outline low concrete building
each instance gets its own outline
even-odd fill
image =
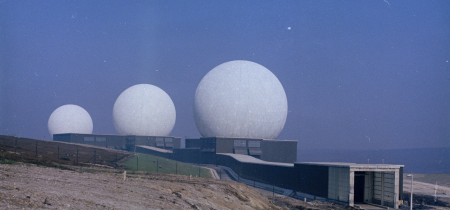
[[[90,134],[85,134],[68,133],[64,134],[53,134],[53,140],[56,141],[69,142],[73,143],[86,144],[109,148],[133,151],[135,150],[135,145],[139,145],[150,146],[170,150],[176,149],[180,149],[181,145],[181,138],[177,137],[165,136],[136,136],[132,135],[128,136],[114,135]]]
[[[137,151],[180,161],[196,163],[221,165],[229,168],[240,177],[257,182],[291,190],[292,196],[324,201],[328,201],[351,206],[357,206],[364,203],[370,204],[374,204],[397,209],[402,202],[401,199],[403,195],[403,165],[377,164],[336,163],[330,162],[306,162],[286,163],[265,161],[251,156],[252,155],[235,153],[234,140],[244,140],[242,139],[226,139],[222,142],[223,146],[214,145],[212,138],[205,138],[204,141],[194,140],[191,145],[196,145],[200,148],[176,149],[172,151],[163,150],[152,147],[138,146]],[[243,148],[244,144],[242,141],[238,141],[239,145],[238,149]],[[225,150],[234,152],[217,153],[213,151],[223,151]],[[217,144],[222,140],[215,139]],[[229,142],[233,143],[231,147]]]
[[[202,137],[198,139],[186,139],[186,148],[198,148],[202,152],[217,153],[227,153],[247,155],[266,161],[274,162],[293,163],[297,160],[297,141],[293,140],[267,140],[263,139],[241,138],[212,137],[211,137]]]
[[[403,165],[375,164],[334,163],[321,163],[313,162],[311,163],[295,163],[294,167],[298,176],[298,191],[304,192],[334,200],[347,203],[351,206],[360,203],[372,203],[397,209],[401,202],[400,200],[403,193]]]

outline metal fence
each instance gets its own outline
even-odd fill
[[[9,158],[18,161],[23,161],[40,163],[45,162],[53,162],[69,164],[97,164],[106,165],[114,167],[118,166],[117,162],[130,155],[129,153],[123,151],[97,147],[89,145],[83,145],[70,143],[23,138],[11,136],[0,136],[0,150],[2,159]]]

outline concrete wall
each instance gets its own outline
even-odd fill
[[[263,140],[261,143],[261,148],[262,152],[261,159],[265,161],[275,162],[292,163],[296,162],[297,160],[297,141],[279,140]]]
[[[233,143],[234,143],[234,139],[228,138],[223,138],[217,137],[216,140],[216,153],[234,153],[234,149],[233,151],[234,146]]]
[[[349,200],[350,172],[349,168],[339,167],[329,167],[328,180],[328,198],[344,202],[348,202]]]
[[[297,141],[281,140],[267,140],[259,139],[237,138],[213,137],[203,137],[199,139],[186,139],[186,148],[200,148],[206,152],[225,153],[229,153],[251,155],[262,160],[273,162],[292,163],[296,162],[297,158]],[[215,151],[214,151],[210,148],[215,148]]]
[[[180,149],[181,147],[181,138],[179,137],[174,137],[173,140],[173,145],[174,143],[173,149]]]
[[[201,146],[201,144],[200,139],[185,139],[185,148],[187,149],[198,148],[198,150]]]

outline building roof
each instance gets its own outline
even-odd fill
[[[233,158],[242,163],[262,164],[266,165],[279,166],[289,167],[293,167],[295,165],[292,163],[288,163],[270,162],[261,160],[248,155],[235,154],[229,153],[217,153],[217,155],[224,155],[229,156]]]
[[[355,169],[361,168],[362,169],[397,169],[401,167],[404,167],[404,165],[383,164],[359,164],[353,163],[333,162],[297,162],[294,164],[309,165],[318,165],[322,166],[339,167],[343,167]]]
[[[58,134],[53,134],[56,135],[77,135],[94,136],[112,136],[129,137],[168,137],[175,138],[179,138],[181,137],[167,136],[148,136],[132,135],[126,135],[110,134],[99,134],[91,133],[93,134],[81,133],[62,133]]]

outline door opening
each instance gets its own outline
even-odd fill
[[[354,202],[357,203],[363,203],[364,201],[364,195],[365,179],[365,175],[363,174],[355,174],[354,185]]]

